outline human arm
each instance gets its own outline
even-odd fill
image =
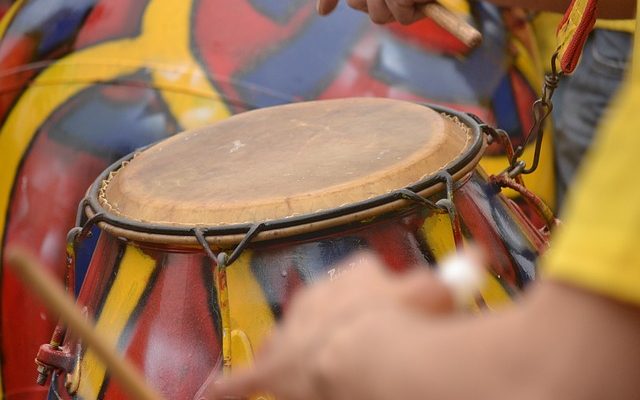
[[[369,14],[372,20],[377,23],[385,23],[395,21],[407,24],[422,18],[417,6],[428,2],[431,0],[346,0],[349,6]],[[512,7],[520,7],[536,11],[549,11],[562,13],[570,6],[571,0],[487,0],[499,6]],[[636,0],[599,0],[598,17],[614,19],[635,18]],[[317,11],[322,15],[328,14],[335,9],[340,0],[317,0]]]

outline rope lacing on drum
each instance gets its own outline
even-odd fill
[[[435,202],[435,203],[430,200],[423,197],[419,194],[406,188],[394,191],[393,195],[399,199],[408,200],[427,207],[432,210],[438,210],[445,211],[449,216],[453,232],[454,240],[457,249],[461,248],[463,244],[463,239],[461,227],[453,197],[455,181],[451,175],[444,170],[435,175],[435,180],[444,184],[445,186],[446,197]]]

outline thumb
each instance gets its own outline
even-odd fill
[[[225,377],[218,381],[213,382],[207,387],[204,396],[200,399],[217,400],[246,399],[257,392],[261,389],[261,378],[255,374],[253,370],[248,370],[236,373],[228,377]]]
[[[282,376],[282,368],[288,359],[287,355],[280,352],[273,352],[268,349],[264,349],[264,351],[253,366],[245,366],[238,369],[234,369],[232,373],[214,382],[207,389],[207,398],[210,400],[234,400],[245,399],[260,392],[269,391],[272,387],[272,383],[277,381],[277,377]]]

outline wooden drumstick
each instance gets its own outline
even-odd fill
[[[54,313],[58,313],[63,321],[92,349],[131,398],[147,400],[158,400],[163,398],[155,390],[148,386],[139,371],[127,360],[119,356],[116,349],[108,344],[104,338],[99,334],[75,304],[71,296],[66,293],[60,284],[44,273],[45,269],[29,252],[24,249],[15,246],[7,249],[7,257],[8,263],[16,273],[43,301],[46,306]]]
[[[470,48],[474,48],[482,42],[482,34],[462,18],[435,1],[418,6],[425,16],[430,18],[435,22],[454,36]]]

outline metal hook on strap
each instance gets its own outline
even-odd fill
[[[553,95],[559,84],[562,73],[557,70],[556,62],[558,57],[557,51],[551,58],[551,72],[545,75],[541,96],[532,104],[532,113],[533,123],[530,128],[521,144],[514,148],[514,147],[507,133],[503,130],[494,128],[484,123],[476,116],[472,114],[467,114],[480,124],[480,128],[489,136],[488,144],[497,141],[504,147],[510,165],[500,174],[516,179],[517,183],[523,184],[521,175],[531,174],[536,170],[539,164],[544,134],[544,126],[547,119],[551,114],[553,110]],[[531,138],[535,138],[534,153],[532,162],[530,167],[527,167],[526,162],[521,159],[527,146],[531,142]]]
[[[545,75],[542,93],[539,99],[535,101],[532,107],[533,124],[530,129],[522,144],[516,148],[514,156],[510,161],[511,165],[506,172],[507,176],[513,178],[518,175],[523,174],[531,174],[536,170],[539,164],[542,145],[544,134],[544,125],[547,118],[551,115],[553,108],[553,103],[552,98],[559,84],[561,73],[557,69],[556,61],[558,57],[558,51],[551,57],[551,72]],[[532,137],[535,137],[535,142],[534,153],[531,167],[527,168],[523,161],[519,159],[523,154],[527,145]]]
[[[439,200],[435,203],[438,208],[446,210],[449,216],[451,223],[453,236],[456,249],[460,250],[464,244],[461,225],[454,201],[454,185],[455,183],[452,176],[447,172],[442,171],[435,176],[439,181],[445,184],[446,188],[446,198]]]

